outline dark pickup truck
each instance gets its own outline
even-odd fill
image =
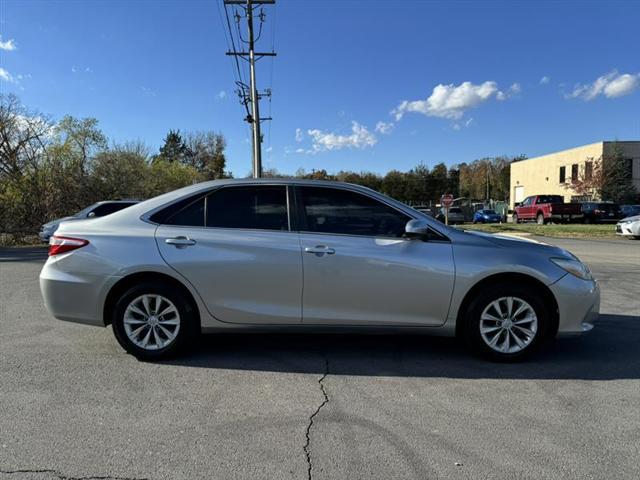
[[[577,203],[564,203],[564,198],[560,195],[536,195],[525,198],[514,210],[514,223],[519,223],[532,220],[541,225],[551,221],[558,222],[566,222],[582,220],[583,214],[581,204]]]

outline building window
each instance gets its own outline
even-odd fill
[[[578,181],[578,164],[573,164],[571,168],[571,179],[572,183],[574,183]]]
[[[566,179],[566,168],[565,166],[561,166],[559,170],[559,182],[561,183],[565,183]]]
[[[585,170],[584,172],[586,181],[587,180],[591,180],[593,175],[593,163],[592,161],[589,161],[585,162]]]

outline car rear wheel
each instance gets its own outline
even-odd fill
[[[537,216],[536,221],[538,225],[544,225],[545,223],[544,215],[541,213],[540,212]]]
[[[492,286],[482,290],[471,303],[464,318],[463,331],[466,341],[474,351],[493,360],[505,362],[521,360],[535,351],[547,336],[547,331],[550,324],[550,315],[544,301],[537,294],[529,292],[529,288],[516,285],[503,284]]]
[[[163,283],[150,282],[137,285],[124,292],[116,303],[112,320],[113,331],[117,340],[126,351],[140,359],[153,360],[169,357],[179,352],[197,332],[197,325],[192,305],[181,292]]]
[[[521,222],[517,214],[514,214],[513,217],[513,223],[520,224],[518,223],[522,223]]]

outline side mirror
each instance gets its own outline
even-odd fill
[[[522,202],[515,202],[514,204],[514,208],[516,207],[520,207],[522,204]]]
[[[427,221],[419,219],[413,219],[406,223],[405,230],[405,236],[408,238],[413,238],[425,240],[428,238],[429,232],[429,225]]]
[[[94,218],[96,215],[97,214],[93,211],[87,214],[87,218]]]

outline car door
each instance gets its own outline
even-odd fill
[[[286,185],[235,185],[221,187],[195,200],[162,222],[156,232],[156,240],[161,253],[166,262],[194,286],[212,315],[223,322],[242,324],[299,324],[301,320],[302,264],[298,234],[290,230],[289,197]]]
[[[520,209],[519,210],[519,216],[521,220],[530,219],[531,217],[532,207],[531,205],[534,197],[527,197],[523,202]]]
[[[300,224],[304,279],[303,302],[303,324],[310,324],[435,326],[444,324],[448,312],[455,276],[451,243],[443,237],[433,241],[411,240],[403,238],[404,228],[410,216],[376,198],[353,190],[331,187],[301,186],[297,188],[298,219]]]

